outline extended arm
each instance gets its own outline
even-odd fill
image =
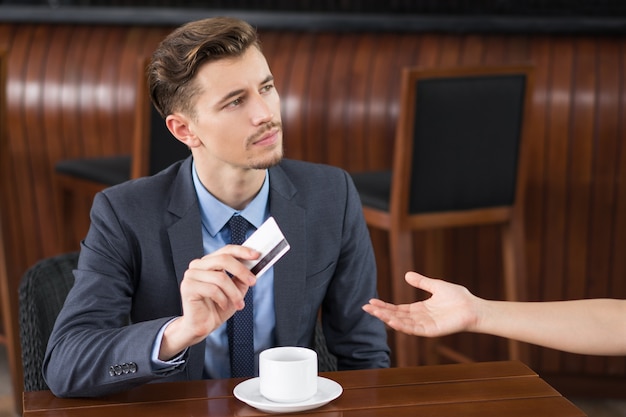
[[[549,302],[514,302],[486,300],[473,295],[464,287],[443,281],[428,278],[410,271],[406,276],[407,283],[433,294],[428,300],[406,305],[395,305],[376,300],[363,307],[367,312],[377,317],[394,329],[418,336],[436,337],[463,331],[496,335],[569,352],[596,355],[626,355],[626,300],[606,299],[595,299]]]
[[[250,249],[229,245],[200,259],[180,265],[185,274],[180,285],[171,258],[162,254],[170,242],[161,240],[163,226],[152,217],[161,215],[158,210],[151,218],[150,213],[140,209],[128,210],[120,201],[129,201],[128,194],[111,191],[96,195],[91,215],[92,223],[88,234],[82,244],[79,262],[75,275],[75,283],[57,320],[49,342],[44,363],[44,373],[48,386],[58,396],[89,397],[106,395],[154,380],[170,377],[175,378],[186,366],[184,361],[171,368],[153,368],[152,356],[157,336],[164,325],[174,318],[166,329],[161,340],[159,359],[170,359],[186,348],[200,341],[243,305],[243,296],[249,284],[242,280],[255,277],[235,258],[255,258]],[[229,270],[238,280],[230,279],[223,270]],[[144,198],[146,206],[155,203]],[[202,248],[198,238],[199,245],[189,246]]]

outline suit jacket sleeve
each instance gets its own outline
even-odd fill
[[[144,182],[138,187],[133,183],[97,194],[91,210],[91,227],[81,246],[78,268],[74,271],[75,282],[58,317],[49,341],[43,367],[44,376],[49,387],[55,395],[65,397],[85,397],[100,396],[127,389],[158,379],[181,373],[185,364],[164,372],[153,371],[151,364],[151,350],[160,328],[170,319],[181,314],[178,282],[167,239],[167,210],[164,202],[170,180],[159,179]]]
[[[368,314],[364,314],[361,307],[370,299],[377,296],[377,269],[369,232],[363,217],[360,199],[349,175],[345,172],[346,202],[340,253],[335,271],[335,276],[331,282],[322,306],[322,322],[329,350],[337,356],[339,370],[374,368],[389,367],[389,350],[386,339],[386,331],[382,322]]]

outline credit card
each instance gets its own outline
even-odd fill
[[[243,260],[244,265],[250,269],[252,273],[258,277],[264,273],[290,249],[289,245],[273,217],[269,217],[242,245],[253,249],[261,253],[259,259],[253,260]]]

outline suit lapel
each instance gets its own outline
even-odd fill
[[[270,169],[270,213],[276,220],[291,248],[274,266],[274,288],[276,327],[276,341],[278,345],[292,345],[297,342],[304,309],[307,304],[305,295],[306,273],[306,229],[305,225],[306,215],[305,209],[297,205],[294,199],[297,191],[282,169],[278,166]]]
[[[172,192],[168,210],[175,218],[168,229],[168,233],[172,256],[172,261],[179,286],[191,260],[203,257],[203,249],[201,219],[199,208],[191,174],[191,160],[189,156],[181,166],[172,187]],[[204,344],[198,344],[190,347],[189,352],[188,364],[186,368],[187,378],[191,380],[201,379],[204,359]]]
[[[200,212],[191,174],[191,157],[182,164],[174,183],[168,210],[176,217],[168,229],[168,234],[171,248],[172,258],[177,279],[180,285],[184,274],[191,260],[203,257],[202,233]]]

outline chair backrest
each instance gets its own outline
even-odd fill
[[[76,267],[78,260],[78,252],[71,252],[44,259],[38,262],[25,273],[21,280],[19,288],[19,313],[20,335],[24,381],[24,391],[48,390],[42,374],[42,364],[49,337],[53,328],[55,321],[74,282],[73,271]]]
[[[167,128],[163,119],[151,102],[148,91],[147,70],[149,59],[144,58],[139,61],[138,67],[136,108],[135,109],[135,128],[133,136],[133,149],[131,173],[131,178],[137,178],[142,176],[153,175],[175,162],[185,158],[190,155],[189,149],[181,142],[175,138]]]
[[[532,68],[523,66],[510,67],[489,67],[438,69],[407,68],[403,70],[402,79],[401,104],[395,146],[392,196],[404,196],[396,210],[412,215],[426,213],[472,210],[490,207],[511,206],[517,200],[519,155],[521,150],[523,119],[527,111]]]

